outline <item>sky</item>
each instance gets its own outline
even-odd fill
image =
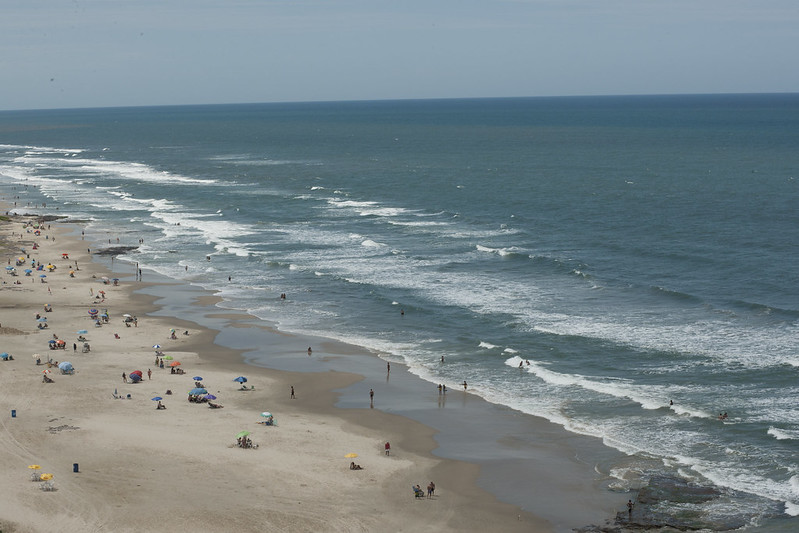
[[[156,105],[398,99],[593,95],[798,92],[799,83],[796,52],[799,47],[799,0],[345,0],[2,0],[0,7],[0,110]]]

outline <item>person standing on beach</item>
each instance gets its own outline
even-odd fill
[[[467,389],[467,383],[464,379],[462,386],[463,384],[464,391],[468,390]]]
[[[294,387],[292,384],[290,391],[290,397],[291,399],[295,399],[295,394]]]
[[[151,373],[152,375],[151,369],[148,368],[147,374],[148,376],[148,380],[151,380]]]
[[[631,517],[634,505],[632,501],[633,500],[628,500],[627,504],[628,512],[628,516],[631,521]]]
[[[373,405],[374,401],[374,390],[372,389],[371,388],[369,393],[370,399],[370,404]]]
[[[385,447],[385,455],[388,456],[390,455],[390,443],[387,441],[385,444],[384,449]]]
[[[308,356],[311,356],[312,354],[312,349],[309,345],[307,352]]]
[[[126,383],[127,383],[127,376],[125,372],[122,373],[123,382]]]
[[[390,362],[387,362],[387,372],[390,372],[391,368],[390,366]]]

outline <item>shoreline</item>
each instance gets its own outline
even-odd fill
[[[624,453],[607,446],[598,438],[571,433],[555,423],[490,402],[474,394],[456,390],[440,397],[434,385],[411,373],[404,364],[391,361],[391,373],[386,373],[386,361],[368,349],[324,337],[312,337],[283,331],[251,315],[214,306],[222,300],[212,292],[150,271],[145,277],[158,279],[173,289],[155,301],[157,316],[192,316],[191,321],[218,332],[214,344],[239,352],[245,367],[261,367],[284,375],[286,380],[297,382],[302,375],[324,371],[359,376],[350,383],[333,390],[329,401],[337,416],[357,426],[385,432],[386,421],[373,421],[370,415],[374,412],[410,420],[432,432],[430,443],[421,446],[410,437],[405,445],[416,453],[464,464],[477,469],[471,482],[500,502],[515,506],[517,519],[527,513],[545,520],[551,531],[566,531],[614,521],[632,493],[609,491],[608,483],[616,480],[598,471],[598,465],[623,461]],[[367,399],[370,387],[378,393],[372,410]],[[144,287],[134,292],[154,296],[155,289]],[[125,272],[129,263],[117,262],[118,271]],[[304,354],[307,345],[313,345],[313,357]],[[269,346],[264,351],[256,346]]]
[[[498,526],[507,531],[551,531],[545,521],[498,500],[475,484],[479,466],[433,457],[433,430],[405,417],[370,410],[368,417],[334,407],[336,391],[363,378],[342,372],[290,373],[254,367],[241,360],[241,352],[211,344],[217,333],[188,321],[158,316],[157,299],[137,292],[151,283],[132,283],[123,277],[118,287],[98,284],[107,269],[90,259],[68,224],[58,222],[43,241],[34,253],[45,261],[66,251],[70,257],[43,282],[20,275],[21,285],[3,285],[4,307],[0,324],[5,349],[15,360],[0,363],[1,405],[16,415],[2,424],[3,444],[7,450],[2,477],[10,495],[0,504],[0,523],[5,531],[50,531],[54,518],[62,531],[99,530],[111,523],[116,531],[203,527],[218,531],[405,530],[434,528],[445,532]],[[85,308],[92,305],[108,307],[111,323],[88,332],[92,352],[47,350],[46,341],[54,331],[69,342],[77,330],[91,327]],[[134,384],[121,382],[120,372],[154,367],[153,342],[163,343],[165,353],[180,359],[189,377],[154,368],[153,379]],[[217,411],[187,402],[180,391],[189,387],[197,372],[226,408]],[[54,383],[42,384],[42,366],[30,360],[33,351],[73,362],[74,375],[54,375]],[[55,492],[44,492],[29,480],[28,464],[39,464],[54,475]],[[414,500],[410,484],[424,484],[435,477],[436,497]],[[251,431],[259,450],[236,449],[235,434],[243,427]],[[42,299],[53,305],[46,330],[37,330],[32,315],[43,309]],[[278,428],[260,428],[257,414],[268,408],[279,420]],[[256,391],[239,392],[231,376],[239,372],[248,376]],[[344,454],[358,449],[363,472],[350,472]],[[191,335],[170,342],[165,332],[177,326],[189,329]],[[155,410],[151,394],[163,395],[167,387],[176,394],[164,397],[167,410]],[[126,328],[118,319],[125,312],[138,316],[138,327]],[[22,217],[13,217],[12,224],[2,223],[6,233],[20,231]],[[379,447],[383,439],[392,439],[392,455],[386,459]],[[66,271],[76,259],[81,264],[75,278],[68,278]],[[289,399],[287,383],[297,386],[297,400]],[[92,298],[97,288],[108,293],[102,302]],[[219,487],[199,491],[210,480]],[[191,516],[203,509],[203,521]],[[126,524],[126,514],[139,517]]]

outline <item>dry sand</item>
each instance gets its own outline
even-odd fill
[[[6,241],[3,259],[17,258],[22,247],[35,259],[58,266],[41,282],[38,271],[28,278],[20,268],[17,278],[3,271],[0,292],[0,352],[10,352],[15,360],[0,363],[0,531],[7,532],[172,531],[523,531],[550,531],[548,523],[498,500],[476,486],[478,466],[434,457],[433,430],[409,419],[372,410],[351,413],[334,408],[335,390],[362,378],[338,372],[288,373],[245,365],[237,353],[213,344],[215,332],[176,319],[148,316],[154,309],[153,298],[132,293],[144,283],[123,281],[119,286],[102,284],[101,277],[109,274],[89,258],[85,242],[56,225],[38,237],[23,230],[24,216],[0,223],[0,233]],[[223,409],[187,402],[187,391],[194,386],[193,376],[200,376]],[[74,364],[75,372],[69,376],[52,367],[52,383],[42,383],[44,365],[35,365],[32,354]],[[155,367],[155,343],[181,363],[182,376]],[[39,472],[53,474],[55,491],[41,491],[42,482],[31,482],[31,464],[41,465]],[[424,488],[432,479],[437,484],[434,498],[414,499],[410,486],[418,483]],[[87,313],[89,308],[108,309],[110,322],[97,328]],[[247,429],[257,449],[236,448],[236,433]],[[276,414],[277,428],[258,424],[262,410]],[[122,374],[141,369],[145,379],[139,383],[123,382]],[[91,351],[83,354],[76,332],[86,328]],[[54,334],[68,343],[65,350],[49,350],[48,345]],[[233,378],[243,374],[255,389],[243,393]],[[356,453],[363,470],[350,471],[347,453]],[[137,315],[138,327],[125,327],[122,314]],[[47,317],[48,329],[37,330],[36,313]],[[163,397],[166,410],[156,410],[155,396]],[[392,456],[382,453],[385,440],[392,442]],[[290,385],[295,385],[297,399],[289,398]],[[172,327],[178,330],[177,340],[169,339]],[[77,259],[80,270],[68,276]],[[52,304],[52,312],[43,312],[45,303]],[[124,399],[114,399],[115,389]]]

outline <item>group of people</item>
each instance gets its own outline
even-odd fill
[[[259,445],[253,443],[247,436],[237,437],[237,446],[241,448],[257,448],[258,446]]]
[[[435,489],[435,483],[431,481],[427,487],[427,497],[431,499],[434,495]],[[418,484],[413,487],[415,497],[420,498],[424,497],[424,493]]]

